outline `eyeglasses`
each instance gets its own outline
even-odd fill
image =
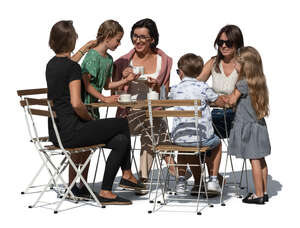
[[[133,34],[132,39],[134,41],[138,41],[136,40],[140,39],[140,41],[144,42],[148,39],[152,37],[148,36],[140,35],[140,36],[136,34]]]
[[[176,72],[179,76],[180,74],[180,69],[176,69]]]
[[[229,40],[218,40],[217,45],[220,47],[222,47],[225,42],[226,47],[231,48],[233,47],[233,41]]]

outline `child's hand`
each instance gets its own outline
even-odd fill
[[[105,97],[103,98],[103,102],[108,103],[110,103],[117,102],[119,98],[119,95],[113,95],[111,96]]]
[[[124,78],[126,78],[131,74],[133,74],[133,69],[131,67],[127,67],[127,69],[126,67],[122,73],[122,77]]]
[[[127,81],[130,82],[135,80],[141,76],[140,72],[139,74],[130,73],[126,78]]]
[[[147,77],[147,81],[149,85],[150,88],[153,89],[158,85],[158,83],[157,79],[151,78],[152,77]]]
[[[97,44],[97,40],[92,40],[88,42],[84,45],[83,49],[84,47],[84,51],[82,52],[86,52],[92,48],[94,48]]]

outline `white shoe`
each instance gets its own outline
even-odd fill
[[[186,180],[184,176],[179,176],[178,180],[175,187],[176,194],[181,195],[186,195]]]
[[[210,179],[207,184],[207,191],[210,192],[214,192],[221,193],[221,188],[219,184],[218,180],[212,180]]]

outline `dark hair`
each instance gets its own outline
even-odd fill
[[[135,28],[147,28],[149,30],[149,34],[154,40],[154,41],[150,46],[151,50],[153,51],[155,50],[157,45],[158,45],[159,39],[159,35],[157,27],[155,22],[152,20],[148,18],[144,19],[143,19],[137,22],[132,26],[131,33],[131,40],[132,40]]]
[[[53,25],[53,26],[50,33],[49,41],[49,45],[50,47],[56,54],[68,52],[72,52],[75,48],[76,40],[78,36],[73,26],[73,22],[71,20],[65,21],[67,20],[62,20]]]
[[[228,40],[232,41],[233,45],[234,46],[236,50],[244,46],[243,36],[241,31],[239,27],[235,25],[226,25],[220,30],[216,38],[214,43],[214,47],[218,49],[218,54],[217,54],[214,68],[216,72],[220,73],[221,72],[219,66],[219,64],[221,60],[224,57],[219,49],[217,44],[219,41],[222,34],[223,33],[225,33],[228,39]]]
[[[177,64],[179,69],[183,71],[184,75],[187,76],[196,78],[202,71],[204,63],[202,57],[200,56],[198,56],[192,53],[188,53],[188,54],[183,55],[179,60]]]
[[[98,30],[97,35],[97,45],[102,42],[107,38],[112,38],[118,34],[119,32],[124,33],[124,31],[122,27],[117,21],[111,20],[107,20],[101,24]]]

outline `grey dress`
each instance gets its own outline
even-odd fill
[[[229,144],[228,149],[228,153],[237,157],[238,158],[253,159],[257,159],[262,158],[270,154],[271,149],[269,137],[265,120],[264,118],[258,120],[255,112],[252,106],[250,97],[248,93],[248,86],[246,80],[241,80],[237,82],[236,87],[242,95],[241,96],[237,104],[236,112],[235,117],[232,128],[230,134]]]

